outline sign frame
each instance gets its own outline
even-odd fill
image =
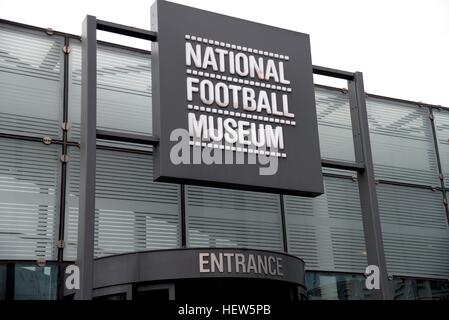
[[[153,130],[153,134],[159,138],[159,143],[154,149],[153,173],[155,181],[181,183],[314,197],[324,193],[314,91],[309,35],[231,17],[164,1],[156,0],[151,9],[151,29],[158,34],[158,41],[152,43]],[[260,175],[260,165],[248,163],[250,148],[245,146],[226,151],[225,141],[215,152],[222,151],[225,159],[226,153],[236,155],[233,164],[194,164],[193,153],[208,151],[216,144],[189,141],[200,145],[190,145],[189,163],[172,163],[173,148],[179,141],[173,139],[172,133],[177,129],[192,130],[203,115],[218,121],[218,112],[222,111],[215,102],[206,106],[199,93],[189,98],[188,79],[195,78],[199,81],[196,85],[201,86],[205,78],[215,85],[219,82],[216,75],[228,82],[245,86],[246,82],[255,84],[250,85],[259,96],[265,91],[277,97],[276,103],[271,98],[270,112],[266,107],[258,113],[240,112],[245,105],[242,97],[238,98],[239,109],[223,108],[229,115],[234,111],[234,116],[228,116],[243,126],[250,123],[255,126],[266,125],[266,146],[270,140],[277,149],[263,149],[271,152],[267,158],[276,162],[276,174]],[[250,54],[265,62],[265,77],[269,72],[269,60],[276,61],[275,76],[260,80],[231,73],[231,59],[227,64],[227,69],[220,73],[210,63],[202,70],[193,64],[187,65],[187,44],[205,59],[207,46],[232,51],[246,52],[249,59]],[[237,164],[238,149],[243,150],[243,164]],[[279,126],[283,132],[274,137],[267,135],[269,131],[278,130]],[[275,104],[284,116],[274,116]],[[246,119],[237,119],[237,114],[244,115]],[[289,114],[293,114],[293,118],[285,118]],[[260,97],[257,102],[258,112],[260,103]],[[228,118],[223,114],[224,124]],[[188,115],[193,113],[194,121]],[[252,116],[257,120],[248,120]]]

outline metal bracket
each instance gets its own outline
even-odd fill
[[[65,131],[68,131],[70,128],[70,124],[68,122],[64,122],[61,124],[61,128]]]
[[[66,163],[69,161],[69,156],[66,154],[62,154],[60,158],[61,162]]]
[[[42,140],[45,145],[50,145],[52,142],[52,138],[48,136],[44,136]]]
[[[54,35],[54,30],[51,28],[47,28],[46,30],[46,34],[52,36],[50,35]]]
[[[45,258],[38,258],[36,261],[37,265],[40,267],[44,267],[46,265],[46,261]]]
[[[65,243],[64,240],[58,240],[56,243],[57,248],[61,249],[65,247]]]
[[[71,51],[71,47],[67,46],[69,45],[64,45],[63,50],[63,51],[65,54],[69,54]]]

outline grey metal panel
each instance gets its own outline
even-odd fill
[[[155,149],[155,179],[159,181],[168,181],[210,186],[310,196],[316,196],[323,192],[319,146],[310,49],[310,40],[308,35],[301,33],[260,24],[158,0],[152,5],[152,29],[158,32],[158,42],[152,42],[152,80],[154,96],[153,100],[154,110],[153,119],[154,135],[160,137],[160,143]],[[169,138],[174,129],[188,128],[188,103],[199,104],[197,97],[189,103],[186,98],[186,80],[185,47],[185,35],[198,36],[202,41],[206,38],[213,42],[233,44],[237,48],[255,48],[261,58],[267,52],[288,56],[287,78],[291,81],[292,92],[288,92],[290,111],[296,114],[296,124],[283,127],[287,157],[278,159],[279,166],[276,175],[259,175],[259,165],[238,165],[226,166],[219,164],[206,165],[174,164],[170,158],[170,150],[177,143]],[[231,78],[232,74],[223,71],[222,75]],[[259,116],[267,117],[265,112]],[[172,26],[176,20],[176,27]],[[189,150],[194,149],[188,145]]]
[[[354,145],[356,162],[364,165],[365,170],[358,172],[358,178],[360,202],[362,214],[363,227],[367,252],[368,264],[377,266],[380,271],[380,289],[374,291],[373,297],[380,299],[389,299],[390,293],[385,259],[381,225],[380,221],[374,174],[374,168],[371,147],[367,110],[366,106],[363,76],[361,72],[355,72],[353,81],[348,81],[350,100],[352,124],[354,139]]]
[[[262,250],[218,248],[196,248],[194,249],[182,249],[149,251],[106,257],[95,260],[95,280],[94,287],[97,288],[128,283],[196,278],[249,278],[273,280],[277,280],[291,282],[304,287],[305,280],[304,263],[301,259],[294,256],[277,252]],[[282,271],[283,275],[274,275],[254,273],[228,272],[219,272],[201,273],[199,267],[199,253],[231,253],[247,255],[249,254],[271,256],[282,259]]]
[[[80,289],[76,294],[77,299],[92,299],[93,272],[94,244],[95,208],[96,156],[96,101],[97,97],[96,92],[96,48],[97,44],[96,39],[96,18],[93,16],[86,16],[82,26],[82,86],[80,160],[80,184],[78,232],[77,263],[80,269]]]

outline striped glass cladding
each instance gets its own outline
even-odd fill
[[[283,247],[279,195],[255,192],[193,186],[186,186],[186,204],[188,235],[188,245],[192,247],[232,247],[249,248],[282,251]]]
[[[152,182],[152,156],[114,151],[104,150],[97,150],[96,201],[95,234],[95,256],[97,257],[127,252],[155,249],[164,249],[180,247],[180,189],[179,185]],[[76,147],[70,150],[70,163],[67,188],[66,221],[65,229],[66,235],[66,248],[64,252],[65,260],[73,260],[76,256],[79,189],[79,151]]]
[[[143,53],[125,49],[102,45],[98,45],[97,56],[97,128],[107,130],[139,134],[152,135],[151,65],[151,57],[149,53]],[[79,142],[81,94],[81,46],[79,40],[71,40],[71,50],[69,62],[70,66],[69,83],[69,115],[73,128],[69,134],[71,139]]]
[[[339,90],[333,90],[321,87],[315,87],[315,94],[321,153],[321,157],[325,159],[354,162],[355,158],[352,129],[349,102],[348,94]]]
[[[439,186],[436,156],[428,108],[420,108],[415,104],[368,96],[367,104],[376,179],[380,180],[377,188],[388,271],[393,274],[448,279],[448,229],[441,191],[429,188]],[[180,185],[152,183],[152,148],[129,144],[98,141],[95,255],[100,256],[139,250],[180,247]],[[58,238],[60,174],[60,146],[0,138],[0,259],[34,260],[41,257],[51,260],[58,258],[55,242]],[[46,135],[60,139],[63,108],[63,36],[0,24],[0,133],[18,134],[40,138]],[[357,183],[347,178],[354,176],[353,172],[324,168],[326,193],[314,199],[289,196],[284,197],[289,252],[304,259],[308,270],[338,271],[362,273],[367,264]],[[187,241],[189,246],[223,246],[283,250],[279,195],[242,191],[186,186]],[[98,48],[98,128],[140,134],[152,135],[151,78],[150,53],[100,44]],[[322,158],[354,162],[354,154],[348,93],[319,86],[315,91]],[[79,149],[70,146],[66,191],[64,260],[73,260],[76,256],[79,169]],[[71,38],[69,60],[69,140],[79,141],[81,53],[79,40]],[[449,111],[434,109],[436,130],[446,185],[449,186]],[[109,146],[135,149],[133,153],[107,150]]]
[[[304,259],[307,270],[319,270],[363,273],[367,265],[366,253],[358,192],[358,184],[350,179],[346,179],[330,177],[325,177],[325,193],[319,197],[313,198],[290,196],[285,196],[285,211],[289,252]]]
[[[427,189],[399,186],[384,184],[379,184],[377,188],[382,230],[388,272],[393,274],[434,278],[449,278],[449,231],[444,209],[442,202],[443,198],[441,192]]]
[[[41,258],[48,260],[54,260],[57,256],[56,240],[58,239],[59,187],[60,183],[59,148],[53,145],[47,146],[40,143],[7,139],[2,138],[0,144],[0,259],[34,260]]]
[[[435,121],[436,131],[438,142],[440,159],[445,180],[445,187],[448,188],[449,186],[449,111],[445,110],[439,110],[437,109],[433,111]]]
[[[60,125],[62,116],[63,88],[63,52],[64,38],[56,35],[50,36],[42,32],[31,31],[0,24],[0,131],[6,133],[31,136],[59,138],[61,134]]]
[[[368,117],[375,174],[377,179],[433,186],[439,186],[437,162],[431,125],[429,119],[429,110],[415,105],[368,97],[367,99]]]

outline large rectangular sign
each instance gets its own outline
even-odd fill
[[[315,196],[323,193],[323,189],[309,36],[305,34],[264,25],[158,0],[152,6],[151,19],[152,29],[157,32],[157,41],[152,44],[153,126],[154,134],[161,140],[154,153],[154,178],[158,181],[181,182],[193,184],[256,190],[298,195]]]

